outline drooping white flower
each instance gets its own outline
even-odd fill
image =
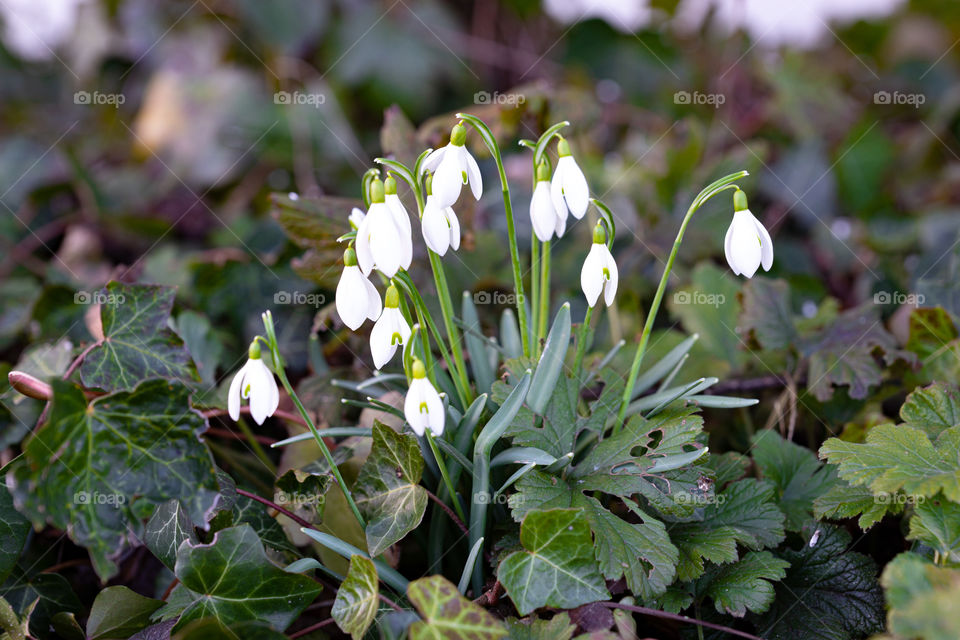
[[[381,297],[374,286],[361,271],[357,262],[357,257],[353,249],[349,248],[344,253],[344,269],[338,284],[336,292],[336,306],[338,314],[346,326],[355,331],[361,326],[366,319],[375,320],[381,315]]]
[[[482,194],[482,180],[478,165],[464,145],[467,131],[461,122],[452,128],[449,144],[430,153],[421,165],[421,176],[424,171],[433,172],[433,191],[441,209],[452,206],[458,199],[463,184],[469,184],[475,199],[479,200]]]
[[[454,251],[458,250],[460,245],[460,227],[458,217],[451,207],[441,207],[435,195],[429,194],[426,200],[421,221],[422,233],[428,248],[441,256],[445,255],[448,248],[452,247]]]
[[[395,276],[398,270],[405,265],[409,267],[409,257],[405,251],[402,231],[398,226],[390,209],[385,203],[384,186],[382,181],[375,179],[371,184],[371,204],[365,217],[358,227],[355,246],[358,264],[364,275],[369,276],[374,267],[389,278]]]
[[[411,330],[399,308],[399,292],[392,283],[387,289],[383,311],[371,330],[370,339],[371,351],[376,368],[381,369],[396,353],[398,345],[406,345],[410,338]]]
[[[582,267],[581,274],[581,286],[589,306],[593,307],[597,302],[601,292],[603,292],[606,305],[611,306],[616,294],[619,278],[617,265],[606,244],[605,237],[605,232],[601,223],[594,228],[592,247]]]
[[[240,417],[241,400],[248,400],[251,415],[258,425],[262,424],[266,418],[272,416],[279,404],[279,391],[272,372],[263,362],[261,358],[261,349],[258,341],[254,339],[249,348],[249,360],[235,375],[231,383],[228,393],[228,412],[231,418],[236,422]]]
[[[351,212],[348,218],[351,228],[358,229],[364,218],[366,214],[359,208],[353,207]]]
[[[384,182],[385,196],[385,203],[400,234],[399,241],[401,245],[400,267],[406,270],[409,269],[412,259],[412,229],[409,216],[397,193],[397,184],[395,178],[389,176]]]
[[[577,219],[581,219],[586,212],[589,200],[589,189],[584,175],[571,154],[569,144],[565,139],[561,138],[558,144],[558,151],[559,159],[551,183],[551,195],[554,207],[559,215],[566,216],[568,211]]]
[[[549,170],[544,162],[537,168],[537,180],[530,203],[530,216],[533,229],[538,239],[542,242],[549,241],[555,232],[558,237],[562,237],[566,226],[566,211],[559,213],[554,206],[551,194],[551,186],[549,176]]]
[[[738,188],[734,193],[734,217],[726,233],[724,245],[726,260],[735,274],[751,278],[762,264],[764,271],[769,271],[773,261],[773,247],[771,237],[765,228],[753,215],[748,208],[746,195]]]
[[[420,360],[415,360],[412,368],[413,380],[410,385],[405,399],[404,408],[405,418],[415,433],[421,437],[428,427],[436,437],[443,434],[445,420],[443,403],[438,393],[426,377],[424,365]]]

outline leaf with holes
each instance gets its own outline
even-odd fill
[[[87,548],[98,574],[105,579],[117,570],[112,560],[123,552],[127,541],[142,530],[142,521],[159,505],[172,498],[179,499],[194,522],[201,522],[216,500],[218,487],[210,454],[198,436],[206,427],[206,420],[189,406],[189,390],[181,383],[155,379],[141,384],[133,391],[108,394],[88,402],[77,385],[55,380],[53,405],[49,420],[24,445],[24,462],[15,473],[25,490],[14,495],[37,525],[46,522],[68,532],[74,541]]]
[[[350,557],[349,569],[346,578],[339,587],[331,612],[331,616],[342,631],[351,635],[354,640],[362,638],[373,621],[377,613],[379,588],[376,568],[370,559],[355,554]]]
[[[495,640],[506,636],[507,632],[503,624],[481,607],[466,599],[458,592],[456,586],[441,576],[431,576],[413,581],[408,587],[407,594],[410,601],[416,608],[422,619],[412,624],[409,630],[410,640]]]
[[[86,355],[80,369],[83,386],[111,391],[132,389],[145,380],[152,378],[172,379],[191,383],[199,380],[196,368],[181,338],[167,327],[176,292],[173,288],[153,285],[129,285],[113,281],[97,294],[102,299],[100,313],[104,339]]]
[[[423,470],[424,461],[416,438],[410,435],[397,433],[384,424],[376,422],[373,429],[373,442],[370,454],[360,471],[353,492],[358,506],[367,521],[366,538],[369,553],[375,558],[420,524],[424,514],[428,497],[425,489],[418,484]]]
[[[181,629],[191,621],[212,616],[227,626],[240,622],[255,621],[267,624],[275,630],[281,631],[291,624],[321,591],[320,585],[303,575],[287,572],[270,562],[266,555],[263,544],[249,524],[218,531],[210,544],[196,544],[185,540],[178,550],[174,574],[180,581],[165,607],[157,613],[165,620],[180,615],[176,629]]]
[[[591,531],[581,509],[552,509],[531,511],[525,516],[521,525],[520,540],[523,550],[512,553],[501,562],[497,571],[498,578],[521,614],[525,615],[542,606],[570,608],[609,597],[603,578],[598,569],[593,550]]]

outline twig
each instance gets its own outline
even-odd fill
[[[89,352],[102,344],[101,339],[92,343],[85,348],[70,365],[63,375],[63,379],[67,380],[81,363]]]
[[[274,509],[286,516],[301,526],[316,530],[316,527],[311,523],[287,510],[273,502],[256,494],[237,488],[236,492],[240,495],[247,497],[261,503]]]
[[[464,524],[448,505],[447,505],[434,494],[424,487],[428,497],[436,503],[454,522],[464,534],[470,534],[467,528]],[[456,499],[455,495],[452,499]]]
[[[55,573],[63,569],[80,565],[84,565],[88,563],[87,558],[78,558],[71,560],[65,561],[51,566],[40,571],[40,573]]]
[[[178,583],[179,585],[179,579],[175,577],[166,589],[161,598],[165,602],[170,595]]]
[[[689,623],[725,632],[725,633],[752,640],[764,640],[763,638],[741,631],[726,626],[705,621],[681,615],[644,607],[616,602],[603,602],[602,604],[607,607],[627,610],[633,612],[660,618]]]
[[[324,627],[335,621],[332,617],[328,619],[312,625],[293,633],[289,636],[291,640],[308,635],[314,631]]]

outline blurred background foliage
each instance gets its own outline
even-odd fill
[[[892,416],[913,385],[960,374],[957,336],[960,221],[960,5],[948,0],[809,2],[523,0],[452,2],[420,0],[8,0],[0,5],[4,29],[0,51],[0,360],[3,368],[65,367],[74,348],[93,339],[83,297],[112,279],[177,285],[176,320],[210,390],[236,366],[264,308],[278,316],[294,369],[310,373],[317,411],[335,407],[321,381],[327,365],[359,375],[370,367],[362,336],[344,331],[332,310],[332,290],[340,271],[335,243],[373,158],[386,153],[408,162],[422,149],[443,143],[456,111],[471,111],[490,122],[506,151],[522,246],[529,246],[530,156],[514,144],[559,120],[570,120],[569,139],[594,192],[619,218],[615,252],[622,276],[618,301],[598,330],[597,349],[637,335],[680,221],[696,191],[717,177],[744,167],[752,210],[771,231],[777,251],[773,271],[745,285],[723,265],[722,242],[732,209],[724,197],[705,206],[687,235],[649,357],[653,362],[691,332],[701,334],[685,374],[721,376],[726,391],[761,397],[760,409],[707,417],[708,430],[721,448],[745,448],[763,420],[813,447],[833,432],[855,440],[883,415]],[[466,246],[448,262],[454,289],[508,293],[511,280],[504,247],[505,226],[493,163],[473,139],[488,189],[480,203],[461,202]],[[576,279],[589,242],[589,218],[572,226],[554,250],[554,304],[571,299],[575,319],[586,309]],[[8,389],[0,395],[3,444],[16,443],[37,416]],[[308,294],[325,294],[328,304],[286,304]],[[481,318],[493,329],[501,304]]]

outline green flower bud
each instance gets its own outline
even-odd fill
[[[465,144],[466,134],[466,130],[462,122],[455,124],[451,131],[450,143],[455,146],[462,146]]]
[[[345,267],[356,266],[358,263],[355,251],[352,247],[348,247],[344,252],[343,259]]]
[[[537,168],[536,175],[536,180],[537,182],[550,180],[550,172],[548,164],[544,161],[542,161]]]
[[[385,308],[397,308],[399,305],[399,293],[396,287],[391,283],[388,287],[385,296],[385,300],[384,304]]]
[[[251,343],[249,347],[248,352],[249,359],[253,360],[257,360],[261,358],[261,346],[258,339],[254,339]]]
[[[748,209],[748,206],[746,194],[738,188],[734,191],[733,198],[735,212],[743,211]]]
[[[569,144],[565,138],[560,138],[558,144],[558,153],[559,157],[563,157],[572,155]]]
[[[370,197],[371,203],[380,203],[384,202],[384,183],[379,178],[375,178],[371,183],[370,188]]]
[[[384,188],[385,194],[389,195],[393,195],[397,193],[397,183],[395,179],[392,175],[389,175],[384,182]]]
[[[426,377],[426,373],[425,368],[423,364],[419,359],[415,359],[412,366],[412,374],[414,379],[421,379]]]
[[[606,234],[604,226],[599,222],[594,229],[593,234],[593,244],[606,244]]]

